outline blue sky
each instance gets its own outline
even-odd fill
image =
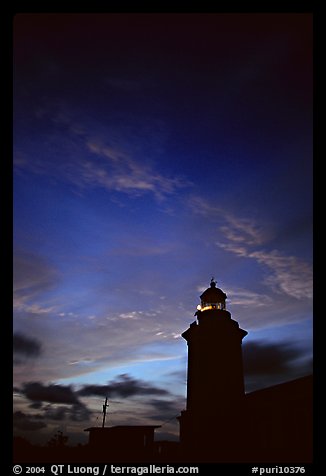
[[[14,20],[14,423],[16,433],[43,444],[57,428],[63,428],[73,441],[84,441],[83,428],[98,423],[103,397],[109,392],[111,424],[171,421],[162,428],[165,437],[177,434],[176,416],[185,406],[187,348],[180,335],[193,320],[199,297],[213,275],[227,296],[227,309],[248,333],[244,347],[247,391],[311,373],[312,341],[312,19],[310,14],[19,14]]]

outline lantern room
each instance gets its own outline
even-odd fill
[[[226,306],[225,301],[227,297],[225,293],[220,289],[216,287],[216,282],[213,277],[210,283],[210,287],[204,291],[200,297],[201,301],[201,305],[197,306],[198,311],[213,310],[217,309],[220,310],[225,310]]]

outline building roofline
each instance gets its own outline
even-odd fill
[[[86,431],[94,431],[92,430],[99,431],[104,431],[120,429],[136,430],[136,429],[140,430],[141,429],[154,429],[159,428],[162,426],[160,425],[116,425],[118,426],[108,427],[103,427],[105,428],[99,427],[90,427],[83,430]]]
[[[311,381],[311,384],[313,380],[313,376],[314,375],[310,374],[305,376],[295,379],[270,386],[255,390],[246,394],[246,398],[249,397],[259,395],[266,392],[266,393],[270,391],[281,389],[289,385],[299,385],[303,383],[307,383]]]

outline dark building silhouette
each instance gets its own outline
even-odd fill
[[[109,460],[121,460],[146,461],[154,458],[154,430],[161,427],[158,425],[121,425],[110,427],[92,427],[85,429],[89,434],[88,452],[94,457],[100,458],[104,455]]]
[[[245,399],[246,419],[246,452],[242,459],[249,461],[302,462],[312,462],[313,446],[313,417],[312,413],[313,407],[313,380],[311,375],[247,394]]]
[[[240,430],[234,432],[235,427],[240,429],[244,411],[243,407],[245,394],[242,358],[242,339],[247,335],[247,331],[241,329],[238,323],[231,318],[231,314],[226,309],[226,295],[221,289],[217,288],[213,278],[209,287],[200,297],[202,301],[196,313],[197,318],[182,335],[188,345],[187,405],[186,410],[182,412],[179,418],[180,428],[180,442],[184,451],[205,458],[216,452],[216,442],[219,441],[219,451],[225,456],[241,437]]]
[[[181,336],[188,342],[187,407],[178,418],[180,425],[180,457],[187,461],[220,462],[297,461],[310,462],[312,457],[312,376],[250,393],[245,395],[242,359],[242,340],[247,334],[232,317],[226,309],[226,295],[212,279],[209,287],[200,297],[201,303],[196,314],[197,318]]]

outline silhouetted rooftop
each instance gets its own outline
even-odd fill
[[[298,399],[303,398],[310,395],[312,397],[313,374],[300,378],[282,383],[258,390],[246,394],[246,400],[254,403],[260,401],[267,403],[270,399],[275,403],[279,401],[281,404],[285,401],[287,397],[292,400],[295,396]]]
[[[137,431],[149,429],[154,429],[159,428],[162,426],[160,425],[116,425],[118,426],[108,427],[103,427],[105,428],[99,427],[90,427],[85,429],[84,431],[106,431],[115,431],[124,430]]]

